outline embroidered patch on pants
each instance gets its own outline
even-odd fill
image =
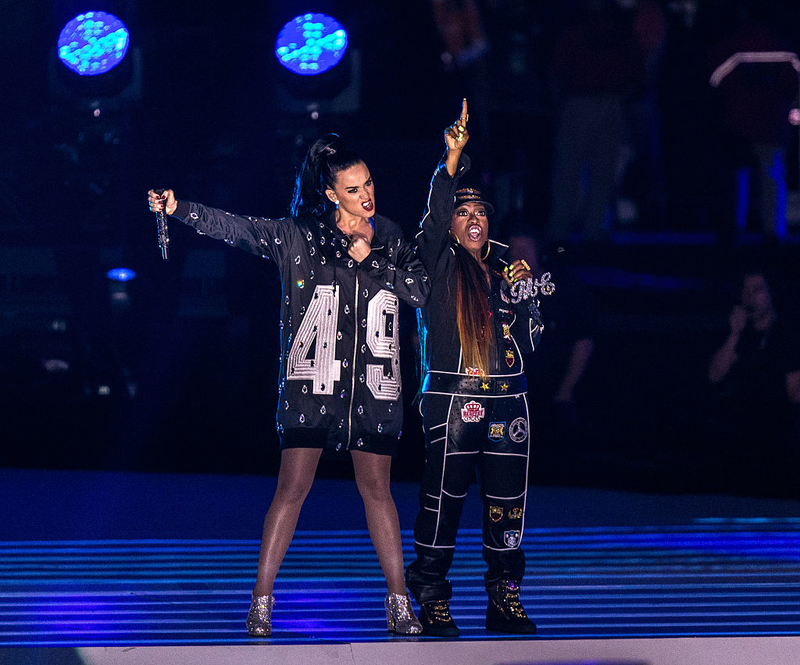
[[[528,437],[528,423],[524,418],[520,417],[511,422],[509,429],[509,435],[512,441],[517,442],[522,442]]]
[[[485,416],[485,408],[475,401],[471,401],[466,403],[461,410],[462,418],[463,422],[478,422]]]
[[[490,422],[489,427],[488,438],[493,441],[502,441],[505,435],[506,422]]]

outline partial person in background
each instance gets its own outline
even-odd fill
[[[350,451],[357,485],[364,502],[368,529],[389,589],[384,602],[389,632],[414,635],[422,632],[406,593],[399,518],[390,490],[391,461],[400,437],[403,414],[399,353],[398,309],[400,299],[415,307],[423,305],[429,292],[428,279],[411,243],[405,241],[400,228],[387,218],[376,214],[374,182],[366,163],[334,134],[327,134],[311,145],[298,175],[289,218],[271,219],[236,215],[195,203],[177,200],[172,190],[148,193],[150,209],[172,215],[203,234],[276,262],[282,282],[280,391],[277,421],[282,456],[276,490],[264,522],[256,582],[245,627],[251,636],[266,637],[272,632],[273,584],[292,538],[304,500],[311,488],[323,450]]]
[[[479,3],[474,0],[430,0],[433,20],[442,42],[441,62],[448,83],[449,97],[458,99],[465,96],[474,102],[472,124],[480,130],[482,136],[489,137],[490,125],[488,112],[491,107],[491,82],[487,56],[489,45]]]
[[[442,63],[446,71],[466,71],[486,54],[488,46],[484,33],[479,9],[474,0],[431,0],[434,20],[437,28],[442,38],[445,49],[442,55]]]
[[[667,23],[664,11],[657,0],[615,0],[633,29],[643,62],[643,74],[640,84],[634,88],[626,103],[627,135],[625,142],[628,146],[621,168],[620,179],[620,198],[617,208],[619,221],[623,222],[625,195],[630,206],[628,222],[635,221],[643,228],[660,227],[666,213],[666,189],[662,150],[662,125],[660,92],[667,37]]]
[[[723,343],[712,356],[708,371],[708,380],[712,388],[709,417],[718,448],[723,456],[720,461],[723,468],[728,468],[736,475],[744,474],[750,487],[773,491],[787,483],[797,494],[796,463],[800,457],[800,433],[797,429],[797,416],[800,409],[800,338],[794,323],[798,312],[783,311],[776,302],[775,282],[764,267],[754,266],[746,270],[742,278],[740,299],[729,315],[729,331]]]
[[[589,292],[582,278],[569,264],[568,252],[548,252],[545,245],[530,228],[530,223],[520,212],[504,220],[504,232],[510,255],[527,261],[534,278],[539,279],[545,273],[550,273],[558,285],[558,293],[548,301],[542,312],[543,323],[548,334],[542,337],[536,352],[526,359],[525,370],[528,380],[528,397],[532,418],[540,429],[539,443],[533,453],[537,462],[531,466],[533,480],[555,482],[576,480],[575,474],[586,468],[578,457],[584,442],[584,416],[579,397],[581,386],[595,348],[595,315]]]
[[[709,63],[712,74],[711,83],[716,86],[716,124],[718,128],[717,201],[717,222],[722,239],[728,240],[746,230],[752,201],[757,200],[756,216],[765,239],[779,241],[786,237],[787,229],[786,149],[789,143],[791,125],[788,117],[798,95],[798,73],[795,69],[800,63],[796,54],[797,47],[782,34],[773,17],[768,0],[748,0],[742,3],[739,25],[716,43],[709,51]],[[755,174],[755,187],[751,183],[751,174]],[[738,55],[741,60],[737,64],[732,59]]]
[[[582,242],[593,243],[604,241],[608,235],[607,218],[617,184],[622,142],[626,127],[626,96],[643,81],[644,72],[641,51],[630,23],[612,0],[588,0],[576,21],[559,35],[555,41],[551,63],[554,94],[559,103],[558,125],[554,143],[554,162],[551,177],[551,211],[547,228],[549,238],[556,243],[563,244],[570,240],[574,231],[580,229]]]

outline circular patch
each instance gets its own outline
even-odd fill
[[[509,436],[512,441],[517,442],[522,442],[528,437],[528,426],[527,422],[524,418],[520,417],[512,421],[509,427]]]

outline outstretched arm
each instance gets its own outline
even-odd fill
[[[289,244],[289,238],[296,228],[291,218],[280,220],[237,215],[191,202],[176,199],[173,190],[166,189],[159,195],[152,190],[148,191],[148,200],[151,212],[165,211],[169,215],[174,216],[200,233],[215,239],[220,239],[233,246],[257,255],[268,256],[280,264],[286,253],[286,248]]]

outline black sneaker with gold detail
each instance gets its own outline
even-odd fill
[[[520,601],[520,586],[515,580],[502,580],[487,588],[489,599],[486,615],[486,629],[497,632],[519,634],[536,634],[536,624],[529,619]]]
[[[422,635],[441,637],[457,637],[460,633],[459,629],[450,614],[449,607],[449,600],[440,600],[421,603],[420,610],[418,618],[422,626]]]

